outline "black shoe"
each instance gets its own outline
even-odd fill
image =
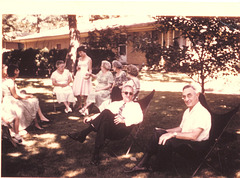
[[[81,133],[73,133],[71,134],[66,134],[72,139],[78,141],[82,143],[86,140],[86,136],[81,135]]]
[[[142,172],[149,171],[147,167],[134,166],[134,167],[128,170],[124,170],[125,173],[129,173],[138,172]]]

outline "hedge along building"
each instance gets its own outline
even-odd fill
[[[180,33],[178,31],[174,31],[162,32],[156,31],[154,24],[155,20],[149,16],[127,16],[125,17],[99,20],[91,22],[87,20],[83,21],[78,21],[78,29],[80,32],[80,44],[85,42],[89,32],[96,30],[103,30],[109,28],[123,27],[126,29],[126,33],[121,35],[129,37],[139,35],[147,33],[152,37],[159,40],[161,44],[168,46],[173,44],[175,38],[180,36]],[[69,34],[69,27],[64,27],[62,28],[45,31],[22,37],[19,37],[13,40],[11,43],[18,43],[17,47],[26,49],[30,48],[37,49],[41,49],[45,48],[50,49],[68,49],[70,41]],[[146,63],[146,58],[144,53],[139,52],[135,51],[132,43],[129,39],[124,43],[118,44],[118,48],[117,51],[120,61],[133,64],[140,64]],[[188,42],[181,37],[177,39],[180,46],[187,45]]]

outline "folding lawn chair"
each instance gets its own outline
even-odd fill
[[[143,113],[143,119],[145,118],[147,111],[149,107],[151,101],[155,93],[155,90],[153,90],[150,94],[143,98],[137,101],[139,103]],[[141,127],[143,122],[139,123],[139,124],[135,126],[134,131],[131,132],[129,136],[130,137],[132,137],[132,141],[126,153],[126,155],[128,155],[130,151],[133,144],[136,143],[137,143],[136,140],[139,134],[140,130]]]
[[[207,160],[213,151],[216,147],[222,135],[228,126],[232,119],[234,115],[238,112],[240,105],[240,104],[229,112],[223,114],[219,114],[213,113],[207,103],[205,98],[203,94],[200,94],[199,99],[200,103],[210,112],[211,116],[212,127],[211,127],[208,147],[204,149],[206,150],[201,151],[197,151],[192,149],[192,153],[188,152],[188,157],[191,157],[191,166],[195,167],[195,170],[193,167],[192,171],[193,169],[192,177],[196,175],[196,174],[199,170],[204,164],[210,167],[216,171],[217,169],[215,168],[207,162]],[[176,168],[175,166],[175,170],[178,172]],[[185,157],[184,154],[183,157]]]
[[[124,138],[124,142],[125,141],[129,139],[131,140],[131,143],[126,153],[126,155],[128,155],[131,149],[133,144],[136,143],[137,143],[136,140],[139,134],[140,130],[141,127],[143,122],[142,122],[138,124],[134,126],[134,127],[131,132],[128,136]],[[139,103],[143,113],[143,119],[145,118],[147,111],[149,107],[151,101],[154,95],[155,91],[154,89],[152,92],[143,98],[138,100],[139,101],[135,101]],[[111,153],[112,154],[116,156],[116,154],[111,150],[110,149]]]

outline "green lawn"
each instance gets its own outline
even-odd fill
[[[45,79],[20,79],[17,81],[20,88],[24,88],[29,92],[34,93],[39,98],[40,104],[44,114],[52,121],[50,124],[43,124],[44,130],[35,130],[30,126],[28,134],[24,136],[24,141],[23,145],[17,148],[13,148],[7,142],[3,141],[2,168],[2,176],[39,177],[178,177],[174,171],[157,171],[145,173],[126,174],[122,171],[127,167],[131,167],[136,163],[135,158],[138,159],[142,156],[143,149],[152,133],[154,127],[168,128],[177,126],[180,122],[182,113],[186,108],[181,98],[181,90],[175,92],[172,87],[167,91],[161,91],[157,90],[144,120],[138,140],[139,145],[134,145],[128,157],[124,155],[130,143],[130,140],[112,142],[103,150],[101,155],[102,159],[101,165],[92,167],[89,163],[93,149],[95,133],[91,133],[87,140],[82,144],[69,139],[65,134],[88,127],[82,122],[83,118],[76,112],[65,114],[61,105],[58,107],[56,112],[53,111],[53,105],[51,91],[52,91],[51,82]],[[223,176],[230,177],[235,177],[240,176],[239,166],[240,134],[240,128],[239,113],[232,121],[223,137],[218,148],[223,159],[222,163],[224,168],[224,172]],[[240,96],[236,94],[222,94],[206,93],[207,102],[215,113],[224,113],[240,103]],[[166,79],[176,84],[183,84],[188,83],[189,79],[184,78],[184,75],[176,76],[164,74],[160,77],[165,77],[164,81],[167,85]],[[206,166],[199,171],[198,176],[207,177],[211,176],[216,177],[220,175]],[[148,84],[154,83],[148,90],[140,92],[140,99],[148,94],[154,87],[158,79],[147,81],[147,73],[144,79],[142,73],[141,78],[144,84],[148,81]],[[108,146],[119,156],[115,157],[110,156]],[[212,163],[216,163],[216,157],[211,156]],[[157,75],[148,77],[154,79]],[[141,88],[148,88],[144,86]]]

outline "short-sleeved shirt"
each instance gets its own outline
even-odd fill
[[[199,102],[192,108],[191,112],[189,108],[184,112],[182,121],[180,125],[181,129],[182,127],[182,132],[190,132],[195,129],[200,128],[204,129],[203,130],[203,131],[199,136],[197,139],[197,141],[203,141],[208,139],[209,138],[209,134],[211,127],[211,115],[207,109],[202,106],[200,102]]]

